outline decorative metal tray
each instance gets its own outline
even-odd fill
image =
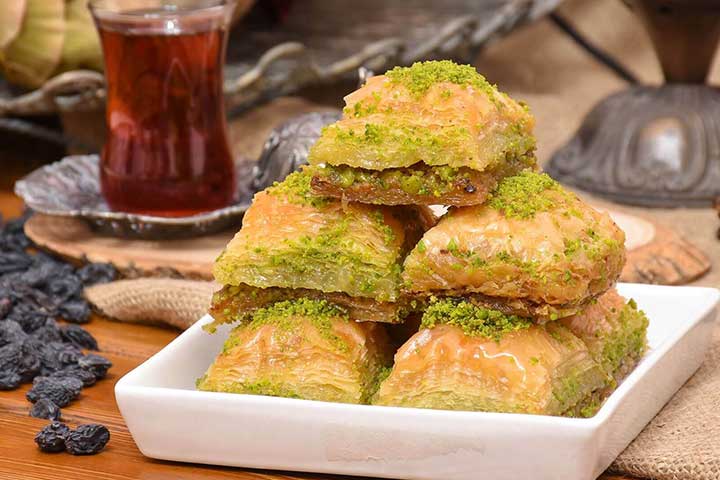
[[[99,157],[95,155],[79,155],[66,157],[60,161],[37,169],[15,184],[15,191],[32,210],[48,215],[80,218],[88,222],[95,231],[113,236],[159,240],[164,239],[178,239],[211,234],[239,224],[252,199],[254,193],[283,178],[306,162],[309,149],[318,137],[323,126],[338,119],[339,112],[309,113],[292,118],[272,131],[257,162],[242,161],[237,164],[237,175],[238,181],[237,196],[233,205],[210,212],[187,217],[171,218],[126,213],[111,210],[101,195],[99,176]]]
[[[418,60],[436,58],[450,58],[464,62],[472,61],[481,47],[496,37],[506,34],[518,25],[535,19],[554,8],[560,0],[447,0],[440,2],[429,0],[378,0],[352,1],[302,0],[291,3],[285,19],[278,24],[272,24],[262,14],[261,3],[234,29],[229,43],[225,90],[228,106],[233,110],[243,109],[270,98],[295,92],[304,87],[353,78],[361,65],[380,73],[395,65],[406,65]],[[96,109],[104,102],[104,83],[102,74],[86,71],[75,71],[63,74],[47,82],[41,89],[28,93],[19,92],[0,80],[0,116],[43,114]]]

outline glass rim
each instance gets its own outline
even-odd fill
[[[158,19],[170,16],[185,15],[191,15],[195,13],[209,12],[216,10],[223,10],[229,7],[234,7],[236,1],[232,0],[195,0],[196,5],[180,6],[176,4],[181,3],[185,3],[180,1],[176,2],[171,1],[161,2],[152,12],[148,11],[138,14],[136,10],[126,8],[119,4],[118,0],[88,0],[87,6],[91,13],[96,16],[111,16],[118,19],[122,18],[131,19],[148,19],[146,20]]]

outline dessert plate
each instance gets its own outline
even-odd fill
[[[220,350],[229,330],[227,326],[211,336],[200,328],[212,319],[207,315],[153,357],[117,382],[115,393],[120,410],[140,451],[149,458],[231,466],[422,480],[475,480],[481,475],[496,480],[515,480],[519,478],[592,480],[602,473],[693,373],[700,365],[711,340],[720,292],[713,288],[656,286],[636,284],[618,284],[619,294],[634,298],[650,319],[648,334],[650,348],[642,361],[606,402],[596,416],[588,419],[512,414],[446,411],[342,404],[281,398],[195,391],[195,379],[202,375]]]

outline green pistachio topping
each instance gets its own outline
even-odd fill
[[[290,300],[278,302],[268,307],[259,309],[254,313],[251,325],[260,325],[268,323],[274,323],[295,316],[306,316],[310,317],[314,320],[324,322],[339,317],[347,319],[347,314],[345,310],[340,307],[325,300],[317,300],[303,298],[295,300]]]
[[[280,195],[285,196],[290,202],[308,205],[318,208],[321,208],[329,204],[332,200],[328,198],[314,195],[311,188],[312,173],[303,171],[292,172],[281,182],[274,182],[272,186],[267,189],[267,192],[272,195]]]
[[[438,83],[446,82],[464,86],[470,86],[486,92],[492,98],[497,92],[496,87],[492,85],[473,67],[469,65],[460,65],[449,60],[435,61],[416,62],[410,67],[396,67],[384,73],[393,83],[403,85],[413,94],[419,96],[425,94],[429,88]]]
[[[538,173],[527,170],[515,176],[504,179],[498,186],[489,202],[490,207],[500,211],[508,218],[530,219],[538,212],[553,210],[556,206],[556,196],[548,195],[550,191],[560,192],[564,195],[570,195],[559,184],[545,173]]]
[[[431,152],[437,151],[439,156],[442,149],[453,148],[460,150],[467,150],[466,156],[471,156],[469,145],[473,143],[473,136],[469,130],[463,126],[450,125],[436,131],[404,121],[392,120],[381,124],[377,123],[365,123],[363,129],[344,129],[335,124],[329,125],[323,128],[322,136],[334,134],[337,140],[344,143],[360,146],[373,145],[379,147],[386,143],[397,144],[397,151],[393,154],[407,154],[419,148],[426,149]]]
[[[333,332],[333,321],[350,321],[346,310],[325,300],[317,300],[306,298],[301,299],[281,301],[267,307],[258,309],[252,316],[252,320],[247,326],[241,325],[235,328],[245,328],[256,329],[266,325],[274,325],[285,334],[291,334],[296,331],[299,325],[298,316],[310,321],[320,335],[341,351],[347,351],[348,345]],[[224,351],[228,351],[235,346],[232,334],[224,347]]]
[[[508,315],[499,311],[478,306],[466,301],[450,298],[432,301],[422,316],[421,328],[430,329],[442,324],[460,327],[466,335],[485,337],[498,341],[506,334],[511,332],[529,328],[531,324],[530,320],[514,315]]]

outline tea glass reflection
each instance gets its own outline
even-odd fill
[[[107,91],[106,119],[108,134],[101,156],[100,171],[102,193],[112,210],[169,217],[186,216],[225,207],[233,201],[236,186],[234,165],[228,142],[223,96],[223,68],[228,30],[234,4],[231,0],[91,0],[89,4],[99,33],[104,54]]]

